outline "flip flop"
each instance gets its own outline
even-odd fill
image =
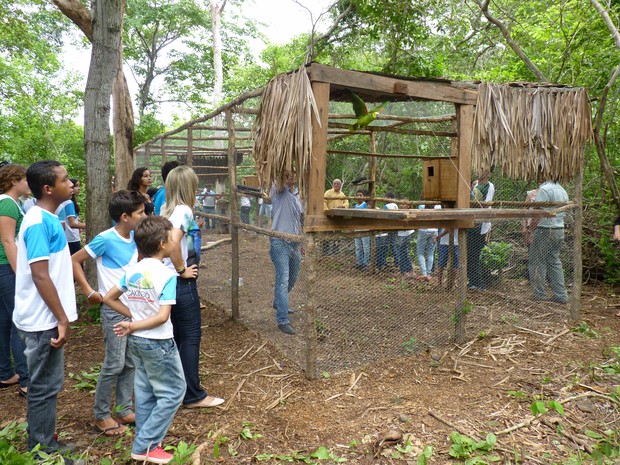
[[[620,312],[619,312],[615,314],[616,317],[620,317]]]
[[[120,429],[125,427],[116,421],[116,426],[111,427],[103,429],[96,425],[95,423],[94,428],[94,429],[97,433],[102,434],[105,436],[111,437],[120,436],[124,434],[125,430],[120,430]],[[118,431],[120,432],[115,432]]]
[[[119,416],[115,416],[115,420],[120,424],[126,426],[135,426],[135,420],[133,421],[128,421],[124,420],[124,417]]]
[[[18,390],[18,395],[22,397],[27,398],[27,388],[21,387],[19,387]]]
[[[18,384],[18,380],[16,380],[16,381],[12,383],[8,383],[1,381],[0,382],[0,389],[2,389],[9,388]]]

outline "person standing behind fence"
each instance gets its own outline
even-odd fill
[[[441,229],[437,236],[433,237],[435,241],[439,240],[438,257],[438,281],[437,285],[441,287],[443,279],[443,270],[447,267],[449,259],[450,235],[450,230],[446,229]],[[453,229],[452,234],[454,239],[453,246],[453,265],[452,270],[448,270],[447,283],[453,282],[456,275],[456,271],[459,267],[458,229]]]
[[[276,311],[276,320],[279,330],[286,334],[293,335],[295,331],[289,322],[289,313],[293,313],[289,308],[289,295],[295,284],[299,273],[301,261],[301,247],[300,243],[274,237],[270,237],[270,257],[273,263],[275,276],[274,297],[273,306]],[[283,186],[277,186],[275,182],[271,187],[270,194],[273,211],[272,230],[279,232],[296,235],[301,235],[303,208],[295,187],[296,179],[296,172],[285,173]]]
[[[197,264],[188,264],[188,249],[192,247],[193,238],[189,233],[194,223],[193,209],[198,181],[197,175],[191,167],[182,164],[169,172],[166,181],[166,202],[161,211],[161,216],[167,217],[173,225],[170,258],[165,259],[164,264],[178,273],[176,296],[176,304],[172,306],[171,317],[174,330],[174,338],[178,347],[187,385],[187,389],[183,403],[186,408],[214,407],[223,403],[223,399],[211,396],[201,387],[199,373],[199,360],[201,336],[201,322],[200,303],[196,285],[198,270]]]
[[[491,222],[485,222],[475,226],[475,227],[467,230],[467,263],[468,289],[480,289],[485,290],[488,286],[488,278],[487,274],[483,272],[480,258],[482,250],[486,244],[487,236],[491,229]],[[495,186],[488,180],[493,168],[491,170],[485,173],[481,173],[471,192],[471,198],[474,203],[479,202],[489,202],[493,200],[495,192]]]
[[[387,266],[387,259],[388,251],[391,251],[394,258],[394,262],[395,266],[398,266],[397,236],[397,232],[392,232],[388,233],[382,233],[376,236],[376,268],[380,271],[384,270]],[[394,210],[398,209],[398,205],[392,201],[385,204],[383,208],[389,210]],[[392,192],[387,192],[386,198],[391,199],[395,199],[395,194]]]
[[[324,196],[324,210],[326,211],[333,208],[349,208],[349,202],[345,193],[341,191],[342,185],[342,181],[339,179],[335,179],[332,183],[332,188],[325,191]],[[325,240],[323,243],[323,251],[324,255],[333,255],[338,254],[339,250],[340,242],[339,240]]]
[[[159,188],[153,198],[154,214],[157,215],[161,215],[161,209],[166,202],[166,191],[165,184],[168,174],[175,168],[183,164],[175,160],[164,163],[161,168],[161,173],[163,185],[159,187]]]
[[[250,197],[245,195],[240,197],[239,203],[240,205],[240,217],[241,221],[245,224],[250,224],[251,201]]]
[[[215,210],[216,200],[215,192],[209,184],[203,189],[202,196],[202,207],[203,211],[207,214],[215,214]],[[205,218],[205,225],[206,229],[215,229],[215,219],[211,218]]]
[[[431,281],[431,277],[434,263],[434,258],[436,247],[436,238],[438,235],[438,228],[424,228],[418,229],[417,238],[416,251],[420,268],[420,280]],[[441,205],[435,205],[434,209],[441,209]],[[420,205],[418,209],[425,209],[425,205]]]
[[[354,241],[355,245],[356,263],[356,268],[357,268],[363,271],[367,270],[370,260],[370,236],[363,236],[361,237],[356,237]],[[367,190],[358,190],[356,193],[356,203],[353,208],[360,209],[368,209],[368,206],[364,198],[368,196]]]
[[[532,240],[529,252],[528,272],[533,291],[533,298],[537,300],[550,300],[557,303],[567,303],[567,297],[563,268],[560,256],[561,247],[564,241],[564,212],[559,212],[555,216],[532,221],[531,227],[533,228]],[[568,195],[565,190],[557,181],[547,181],[540,185],[534,202],[568,202]],[[552,298],[548,299],[545,290],[548,281],[553,294]],[[549,211],[557,207],[544,208]]]
[[[24,353],[25,346],[13,322],[16,283],[17,255],[17,239],[24,216],[22,211],[17,202],[18,197],[27,193],[29,189],[26,178],[26,170],[23,166],[16,164],[6,164],[0,168],[0,224],[0,388],[8,388],[19,385],[18,393],[23,396],[27,394],[29,376],[26,360]]]

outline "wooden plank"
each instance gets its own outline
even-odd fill
[[[225,111],[227,124],[229,141],[228,142],[228,174],[230,182],[230,215],[231,221],[230,228],[232,244],[231,253],[232,257],[231,270],[231,308],[232,318],[237,321],[240,317],[239,310],[239,247],[238,224],[241,223],[238,209],[237,192],[237,186],[235,158],[235,133],[232,113],[230,109]]]
[[[458,135],[454,132],[444,131],[420,130],[399,128],[391,126],[384,126],[374,125],[364,127],[364,129],[357,131],[350,131],[352,135],[357,133],[380,132],[387,132],[405,135],[436,136],[439,137],[455,137]],[[330,122],[328,127],[335,129],[348,129],[350,125],[345,123]]]
[[[459,220],[419,221],[415,218],[398,220],[371,218],[351,218],[329,217],[325,215],[314,215],[306,218],[305,228],[306,232],[355,232],[361,230],[368,230],[371,236],[373,231],[396,230],[402,230],[424,228],[466,228],[470,228],[474,225],[473,220]]]
[[[332,150],[327,150],[327,153],[331,154],[342,155],[362,156],[369,157],[388,158],[421,159],[423,160],[428,159],[432,159],[434,160],[442,157],[431,156],[419,155],[395,154],[387,154],[373,153],[352,151]],[[444,158],[449,159],[449,157],[443,157]]]
[[[457,185],[456,208],[467,208],[470,204],[471,155],[473,136],[474,108],[473,105],[458,105],[456,109],[457,117],[457,131],[459,135],[458,142],[458,174]]]
[[[395,85],[399,88],[398,94],[421,99],[471,105],[475,104],[477,100],[477,91],[461,89],[443,83],[423,81],[411,81],[354,71],[344,70],[314,63],[309,66],[309,74],[311,82],[318,82],[329,83],[333,85],[351,89],[355,92],[357,90],[366,90],[378,92],[385,94],[394,94]]]
[[[421,209],[401,210],[338,208],[333,208],[324,213],[331,218],[370,218],[399,220],[408,219],[415,219],[421,221],[435,221],[464,219],[477,220],[506,219],[535,218],[547,218],[556,216],[556,212],[552,210],[516,209],[503,209],[499,210],[474,208],[466,209],[453,209],[449,208],[439,209]]]
[[[317,121],[314,112],[312,112],[312,153],[308,183],[306,215],[318,215],[323,213],[323,199],[325,188],[327,137],[327,131],[329,107],[329,102],[330,84],[322,82],[316,82],[311,84],[317,106],[319,121]]]

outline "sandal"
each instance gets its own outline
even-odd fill
[[[27,398],[28,388],[26,387],[21,387],[21,385],[18,389],[18,395],[22,397]]]
[[[127,428],[116,421],[116,425],[114,426],[102,429],[102,428],[95,424],[94,429],[97,433],[102,434],[105,436],[111,437],[123,435]]]

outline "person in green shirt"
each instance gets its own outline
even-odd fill
[[[8,163],[0,168],[0,317],[0,388],[7,388],[19,384],[19,394],[26,397],[29,376],[26,361],[24,354],[25,345],[19,336],[12,319],[14,307],[15,287],[15,277],[17,250],[16,241],[24,215],[18,202],[19,197],[26,194],[30,191],[26,179],[26,170],[22,165]]]

